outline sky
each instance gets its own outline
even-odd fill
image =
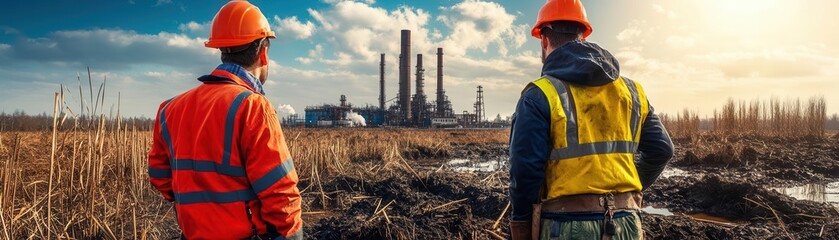
[[[378,62],[380,52],[386,54],[386,92],[388,100],[396,96],[400,29],[412,29],[412,54],[424,54],[426,91],[433,102],[436,85],[436,47],[444,47],[444,85],[455,112],[472,111],[478,85],[483,85],[487,116],[511,115],[521,91],[529,82],[539,78],[541,66],[539,41],[528,34],[544,1],[488,0],[392,1],[291,0],[283,1],[254,0],[268,19],[277,35],[271,46],[266,96],[284,114],[294,111],[301,114],[306,106],[337,102],[341,94],[347,95],[349,102],[357,106],[378,105]],[[674,113],[687,109],[708,117],[729,98],[746,100],[775,98],[788,99],[824,96],[829,114],[839,112],[839,53],[839,21],[832,11],[839,6],[839,1],[825,0],[802,1],[786,0],[695,0],[675,1],[653,0],[614,1],[608,0],[583,0],[594,32],[587,40],[601,45],[619,58],[621,74],[641,83],[657,112]],[[105,113],[118,107],[123,116],[153,117],[161,102],[200,84],[195,78],[208,73],[220,63],[218,51],[204,47],[213,16],[226,1],[142,0],[116,1],[39,1],[8,1],[0,11],[0,112],[24,111],[28,113],[53,112],[53,93],[65,86],[65,101],[76,113],[81,102],[90,103],[89,95],[79,98],[79,78],[87,90],[87,67],[91,68],[94,93],[106,78]]]

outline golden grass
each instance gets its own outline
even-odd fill
[[[659,116],[661,120],[672,137],[677,138],[682,138],[686,137],[695,136],[699,134],[701,127],[701,121],[697,113],[689,110],[685,109],[682,113],[678,114],[674,118],[666,114],[662,114]]]
[[[322,129],[290,128],[284,131],[288,145],[299,171],[304,172],[312,171],[311,167],[317,167],[319,172],[329,174],[343,171],[347,164],[362,162],[374,162],[391,163],[406,158],[410,159],[425,156],[445,156],[451,150],[453,145],[471,143],[475,144],[496,143],[502,144],[507,143],[509,136],[509,130],[429,130],[407,129]],[[305,161],[298,164],[299,160]]]
[[[686,110],[674,118],[665,114],[661,114],[661,118],[673,138],[680,139],[690,139],[695,138],[704,132],[719,136],[759,136],[793,138],[810,137],[821,138],[825,137],[827,120],[825,97],[811,97],[805,102],[797,98],[784,100],[777,98],[772,98],[767,102],[756,100],[747,102],[730,99],[718,110],[714,110],[713,117],[708,119],[700,119],[697,114]]]
[[[151,141],[151,132],[137,130],[130,125],[108,130],[100,119],[98,128],[90,130],[56,131],[54,150],[52,146],[53,132],[22,132],[4,133],[1,144],[8,147],[9,151],[0,152],[0,178],[3,182],[0,198],[0,237],[4,239],[39,238],[97,238],[114,239],[137,238],[159,239],[172,237],[177,231],[170,206],[148,182],[146,157]],[[454,144],[479,143],[507,143],[508,130],[420,130],[398,129],[301,129],[284,130],[293,159],[300,177],[315,182],[338,174],[356,164],[366,164],[389,168],[410,168],[405,159],[415,150],[447,152]],[[54,166],[52,175],[49,170],[51,162]],[[55,152],[54,160],[50,155]]]

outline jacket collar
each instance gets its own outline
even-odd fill
[[[260,94],[265,95],[263,87],[260,81],[255,76],[239,65],[228,63],[221,64],[209,74],[198,78],[199,81],[206,83],[231,83],[243,86],[252,91]]]

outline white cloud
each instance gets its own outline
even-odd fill
[[[435,40],[439,40],[443,38],[443,36],[441,32],[437,29],[433,29],[431,35],[431,39]]]
[[[640,37],[643,33],[641,27],[643,23],[642,21],[634,20],[629,22],[629,26],[617,34],[616,37],[617,40],[623,42],[630,42],[635,40]]]
[[[671,10],[665,9],[662,5],[653,3],[652,6],[653,10],[657,13],[662,14],[666,16],[671,19],[674,19],[676,16],[675,12]]]
[[[318,57],[323,55],[323,47],[321,44],[317,44],[313,49],[309,50],[309,53],[308,53],[310,57]]]
[[[315,60],[311,58],[302,57],[298,57],[294,59],[296,60],[295,61],[299,62],[306,65],[310,64]]]
[[[208,31],[211,25],[211,22],[199,23],[198,23],[194,21],[189,21],[191,22],[185,23],[179,24],[179,25],[178,29],[183,32],[204,32]]]
[[[478,1],[464,1],[453,6],[441,8],[441,14],[437,19],[452,30],[445,40],[441,43],[451,54],[458,55],[465,55],[467,50],[476,49],[486,52],[489,44],[498,44],[500,49],[502,49],[502,55],[506,54],[503,49],[506,49],[505,40],[512,37],[519,47],[524,41],[516,38],[524,33],[515,30],[523,28],[520,26],[513,26],[516,16],[508,13],[504,7],[497,3]]]
[[[275,27],[277,34],[281,37],[286,37],[296,39],[306,39],[312,36],[315,31],[315,25],[310,21],[306,21],[306,23],[303,23],[295,16],[283,19],[278,16],[274,16]]]
[[[398,52],[399,46],[400,30],[405,29],[412,30],[412,49],[416,52],[430,51],[434,47],[428,39],[428,31],[425,27],[430,16],[425,10],[406,7],[401,7],[390,12],[382,8],[373,7],[362,2],[342,1],[334,4],[331,8],[324,10],[308,10],[312,16],[323,29],[322,35],[330,44],[332,54],[324,56],[319,56],[320,61],[330,64],[348,65],[352,63],[364,64],[377,62],[378,52],[393,53]]]
[[[218,51],[203,47],[204,38],[192,38],[182,34],[162,32],[157,34],[142,34],[132,31],[113,29],[96,29],[94,30],[82,30],[60,31],[54,32],[45,37],[35,38],[20,38],[7,49],[0,52],[0,61],[5,58],[15,59],[19,61],[30,61],[48,63],[58,66],[94,66],[101,69],[125,68],[132,65],[145,64],[185,67],[205,66],[210,65],[218,61]]]
[[[154,71],[151,71],[143,73],[144,76],[151,77],[160,77],[165,76],[165,73],[161,72]]]

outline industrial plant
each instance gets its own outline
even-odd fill
[[[416,54],[415,79],[415,91],[412,96],[411,71],[411,30],[401,30],[401,45],[399,57],[398,90],[396,97],[388,99],[386,95],[385,82],[385,53],[381,53],[379,68],[379,99],[378,106],[371,106],[355,107],[349,103],[345,95],[340,95],[339,104],[329,104],[305,107],[305,116],[301,119],[298,115],[293,114],[283,119],[283,124],[290,126],[321,127],[355,127],[360,126],[379,127],[383,126],[432,128],[473,127],[482,127],[486,121],[486,117],[483,96],[483,86],[477,86],[477,94],[473,112],[465,111],[459,114],[454,112],[445,90],[443,82],[443,48],[437,48],[437,72],[436,97],[435,101],[430,101],[424,90],[425,72],[422,54]]]

